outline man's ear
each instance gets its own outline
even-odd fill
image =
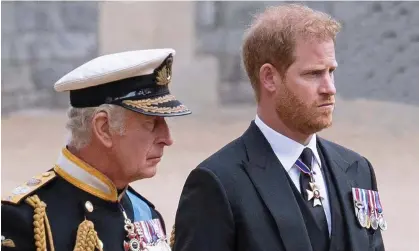
[[[267,92],[272,93],[276,92],[277,88],[278,88],[278,84],[281,79],[279,74],[275,67],[272,64],[266,63],[261,66],[259,73],[259,75],[260,85],[261,89],[265,89]]]
[[[107,112],[103,111],[97,113],[93,116],[92,123],[92,128],[93,134],[97,139],[100,142],[106,147],[111,148],[113,143],[112,141],[112,137],[109,124],[109,117]]]

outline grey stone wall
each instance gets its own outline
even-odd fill
[[[365,98],[419,105],[419,2],[305,2],[310,7],[330,13],[343,23],[343,28],[337,40],[337,57],[340,67],[336,73],[336,83],[339,94],[347,99]],[[222,103],[253,102],[253,94],[246,75],[241,66],[240,49],[244,29],[250,23],[252,15],[262,10],[269,5],[280,4],[277,2],[197,2],[197,53],[214,55],[218,59],[220,76],[218,88]]]
[[[99,45],[102,41],[98,41],[100,2],[2,2],[1,31],[2,35],[1,48],[2,114],[27,108],[40,107],[54,108],[68,106],[68,94],[56,94],[52,87],[55,81],[72,69],[84,62],[98,55]],[[337,54],[340,66],[336,74],[336,82],[339,94],[348,99],[366,98],[419,105],[419,2],[306,2],[311,7],[328,12],[343,22],[343,29],[338,37]],[[240,49],[244,29],[250,22],[252,15],[277,2],[216,2],[200,1],[196,3],[195,19],[196,25],[196,56],[205,55],[215,56],[218,62],[218,99],[224,104],[232,104],[253,102],[253,94],[246,75],[241,66]]]
[[[82,63],[97,55],[98,47],[98,8],[96,2],[1,2],[1,32],[2,36],[1,47],[1,53],[2,115],[13,111],[35,107],[46,107],[51,108],[68,106],[68,94],[58,94],[54,92],[53,85],[59,78]]]

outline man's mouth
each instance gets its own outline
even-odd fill
[[[318,106],[319,107],[329,107],[334,106],[334,102],[328,102],[330,103],[325,103]]]

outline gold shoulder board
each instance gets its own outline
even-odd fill
[[[13,189],[11,195],[7,195],[6,197],[2,198],[1,202],[9,203],[14,204],[19,204],[22,200],[23,199],[30,195],[38,189],[46,184],[55,178],[56,176],[55,172],[51,171],[44,173],[40,175],[35,176],[30,179],[25,183]]]

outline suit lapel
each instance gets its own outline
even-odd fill
[[[286,176],[287,174],[275,155],[269,144],[254,122],[252,122],[249,128],[243,136],[244,143],[246,147],[249,161],[244,161],[243,166],[261,197],[272,215],[277,225],[281,238],[286,250],[301,251],[312,251],[310,240],[304,222],[303,217]]]
[[[361,228],[356,225],[357,220],[355,216],[354,208],[352,202],[352,186],[355,184],[351,184],[346,172],[349,168],[351,163],[346,162],[344,158],[334,149],[332,145],[319,137],[319,146],[321,149],[324,157],[330,168],[332,178],[334,178],[337,190],[338,197],[341,202],[343,211],[343,215],[345,218],[348,226],[348,230],[350,242],[353,250],[361,250],[368,245],[369,240],[365,230]]]

